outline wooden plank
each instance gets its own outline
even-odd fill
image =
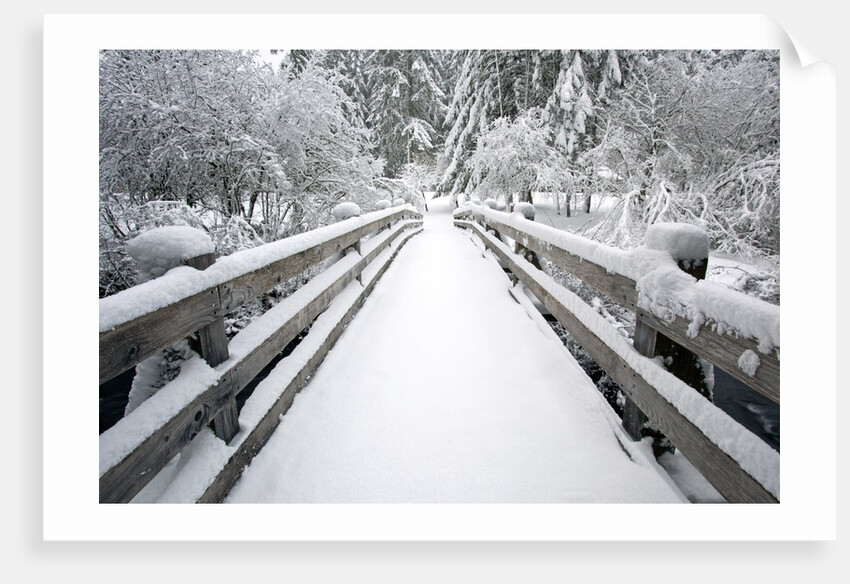
[[[184,408],[102,476],[100,480],[101,502],[127,502],[187,444],[202,427],[216,417],[290,341],[308,325],[326,308],[337,294],[361,272],[370,261],[404,231],[400,230],[389,236],[371,252],[324,289],[301,310],[286,322],[261,345],[223,373],[216,383],[205,391],[188,406]]]
[[[500,222],[481,216],[475,216],[480,220],[499,229],[503,233],[563,269],[574,275],[613,301],[635,312],[637,319],[641,319],[668,338],[685,348],[705,359],[731,376],[778,404],[780,400],[780,363],[775,351],[768,354],[761,353],[755,340],[736,337],[729,334],[719,334],[711,328],[711,322],[702,326],[694,338],[687,333],[691,322],[678,316],[673,322],[665,321],[637,306],[638,297],[635,281],[621,275],[609,273],[605,268]],[[761,364],[755,375],[751,377],[737,366],[738,360],[747,349],[758,354]]]
[[[355,253],[362,256],[362,250],[361,248],[362,240],[359,240],[352,245],[346,248],[346,253]],[[357,281],[363,286],[362,272],[356,276]]]
[[[217,289],[213,288],[204,291],[181,301],[119,326],[114,329],[100,333],[99,338],[99,376],[101,384],[131,368],[142,361],[216,320],[220,315],[220,305]]]
[[[780,362],[775,352],[766,355],[760,352],[756,342],[751,339],[744,339],[727,334],[719,335],[707,326],[703,326],[695,337],[691,337],[688,332],[691,323],[685,319],[678,317],[672,322],[667,322],[640,308],[635,308],[636,317],[644,321],[667,337],[694,353],[700,356],[749,387],[778,404],[780,403]],[[737,364],[740,357],[748,349],[758,354],[761,364],[754,376],[750,376],[739,368]]]
[[[218,317],[215,321],[199,329],[198,333],[201,346],[201,355],[210,366],[214,367],[223,362],[229,357],[227,338],[221,309],[216,310]],[[206,269],[215,263],[215,253],[209,253],[186,260],[186,265],[202,271]]]
[[[392,223],[394,219],[403,215],[406,211],[397,211],[391,215],[378,219],[303,251],[292,254],[272,264],[177,301],[172,304],[129,321],[99,335],[100,367],[100,384],[129,369],[145,359],[209,324],[219,316],[215,312],[220,310],[225,314],[264,293],[276,285],[304,271],[308,266],[316,264],[365,236]]]
[[[711,392],[700,357],[694,352],[662,334],[657,334],[655,354],[663,357],[670,364],[665,368],[678,378],[695,389],[707,399],[711,400]],[[678,268],[698,281],[705,279],[707,274],[709,239],[708,234],[702,231],[705,254],[703,257],[675,258]],[[656,242],[654,249],[664,249],[672,254],[680,255],[675,248],[676,243],[667,239],[662,242]]]
[[[665,369],[708,399],[711,397],[703,368],[697,355],[661,334],[651,327],[640,316],[636,316],[635,329],[633,337],[633,346],[638,353],[650,359],[656,356],[661,356],[667,364]],[[634,401],[626,396],[623,420],[623,427],[634,440],[641,440],[646,417]],[[698,280],[705,278],[708,259],[708,235],[704,234],[705,256],[676,260],[679,269]],[[653,442],[653,449],[656,453],[663,436],[655,434]],[[674,242],[666,240],[662,242],[671,253]]]
[[[242,275],[221,285],[222,307],[225,314],[266,292],[275,286],[301,273],[311,266],[317,265],[344,249],[353,245],[365,236],[390,224],[393,215],[378,221],[373,221],[356,230],[341,235],[323,243],[293,254],[256,270]]]
[[[306,384],[307,380],[318,367],[333,347],[345,328],[365,301],[376,284],[395,258],[399,251],[418,231],[414,231],[405,235],[390,258],[370,281],[345,315],[333,329],[317,351],[282,392],[280,397],[248,435],[198,500],[198,503],[221,503],[241,476],[243,470],[266,443],[279,424],[282,416],[289,410],[298,391]]]
[[[301,310],[285,323],[259,346],[246,355],[232,370],[234,375],[235,387],[234,395],[238,395],[268,364],[276,356],[303,330],[312,323],[315,318],[328,307],[333,300],[355,277],[365,267],[365,263],[359,263],[347,271],[329,286],[323,290]]]
[[[593,333],[574,315],[561,304],[508,254],[502,251],[477,225],[470,223],[469,227],[473,229],[491,250],[505,262],[524,284],[549,310],[577,341],[655,424],[728,502],[740,502],[777,503],[776,498],[751,476],[734,460],[712,442],[671,404],[659,394],[652,385],[630,367],[627,362]]]
[[[233,366],[219,378],[218,382],[158,429],[132,452],[101,477],[101,502],[127,502],[184,447],[192,440],[202,426],[212,421],[259,372],[299,333],[321,313],[344,287],[354,279],[354,270],[358,268],[359,264],[349,270],[322,291],[301,310],[286,322],[265,341]]]
[[[605,268],[556,246],[499,221],[481,215],[475,217],[486,225],[513,239],[523,247],[543,257],[557,266],[579,278],[592,287],[615,302],[627,307],[636,307],[638,296],[635,281],[618,274],[611,273]]]

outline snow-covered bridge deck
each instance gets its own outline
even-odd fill
[[[630,441],[597,389],[524,296],[516,292],[494,258],[453,225],[451,211],[445,204],[434,200],[422,232],[405,246],[306,387],[298,395],[271,438],[244,471],[224,502],[411,503],[458,503],[687,502],[642,444]]]
[[[679,502],[687,499],[657,463],[642,435],[645,414],[727,502],[779,502],[779,454],[655,360],[657,332],[779,403],[779,308],[702,282],[683,271],[677,259],[698,258],[693,228],[660,224],[642,249],[620,251],[511,215],[473,206],[452,212],[445,201],[433,201],[425,218],[409,206],[377,211],[283,240],[221,258],[206,269],[176,268],[162,276],[101,301],[100,379],[109,379],[197,330],[201,351],[188,356],[177,376],[100,435],[100,502],[590,502]],[[622,423],[528,298],[527,289],[622,389],[627,401]],[[572,274],[636,315],[634,342],[622,336],[604,317],[534,264],[537,259]],[[229,340],[224,336],[223,315],[312,266],[320,272]],[[293,352],[275,364],[276,358],[309,328]],[[259,380],[240,409],[235,397]]]

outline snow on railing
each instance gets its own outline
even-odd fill
[[[218,259],[214,265],[202,272],[186,266],[180,266],[172,269],[162,276],[99,300],[99,332],[108,331],[133,319],[234,279],[343,236],[393,217],[417,212],[410,205],[401,210],[397,207],[382,210],[359,216],[354,216],[330,225],[280,240],[237,252]]]
[[[647,310],[664,321],[671,322],[676,316],[689,320],[689,334],[694,338],[702,326],[709,324],[720,333],[755,340],[761,353],[767,354],[780,346],[780,312],[779,307],[707,281],[699,281],[680,270],[670,251],[644,247],[628,250],[614,248],[577,235],[529,220],[521,213],[504,213],[482,206],[466,206],[455,211],[456,218],[468,213],[483,217],[501,226],[508,226],[582,259],[596,264],[612,274],[618,274],[635,281],[638,294],[637,306]],[[678,226],[674,236],[681,236],[687,227]],[[529,247],[527,240],[521,242],[525,247]]]
[[[398,247],[418,231],[409,232],[409,228],[421,225],[421,213],[407,205],[343,219],[336,224],[216,260],[212,257],[196,263],[201,271],[190,267],[177,267],[158,278],[101,301],[101,381],[134,365],[151,354],[197,331],[201,333],[221,322],[223,314],[260,295],[285,279],[325,262],[323,271],[237,334],[229,343],[222,334],[214,343],[223,343],[216,360],[209,359],[202,334],[202,356],[185,360],[177,376],[100,436],[101,502],[127,502],[214,419],[214,432],[227,444],[247,430],[240,428],[234,398],[299,334],[353,285],[356,291],[344,297],[357,299],[356,305],[347,304],[344,322],[337,323],[319,342],[325,354],[375,282],[362,284],[362,272],[395,241]],[[299,366],[299,380],[304,381],[324,353],[320,351],[308,359],[310,365]],[[278,418],[266,420],[260,434],[248,429],[253,446]],[[218,421],[232,425],[223,436],[219,431]],[[238,455],[249,459],[256,450]],[[222,415],[231,410],[230,420]]]
[[[357,243],[362,239],[405,217],[422,216],[411,206],[373,212],[359,217],[353,217],[325,227],[226,256],[201,270],[186,266],[175,267],[160,277],[100,300],[100,384],[110,379],[175,342],[214,321],[291,277]]]
[[[664,225],[652,231],[648,247],[629,251],[617,249],[528,220],[523,213],[510,214],[475,205],[455,210],[456,226],[470,228],[504,264],[540,301],[618,384],[627,396],[627,406],[633,403],[645,413],[729,501],[777,502],[779,495],[779,454],[654,360],[656,330],[779,403],[779,308],[699,280],[679,267],[690,260],[707,261],[707,241],[691,227]],[[638,324],[651,341],[630,343],[591,307],[540,269],[536,254],[579,277],[604,294],[636,312]],[[623,424],[634,438],[639,436],[624,417]],[[710,331],[704,326],[709,320],[714,321]]]

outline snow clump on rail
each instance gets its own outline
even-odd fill
[[[138,273],[137,283],[145,282],[161,276],[171,269],[183,264],[187,259],[214,252],[215,247],[209,235],[201,230],[186,226],[164,226],[147,230],[129,241],[126,246],[126,251],[136,262]]]
[[[739,357],[738,364],[739,368],[751,377],[755,375],[761,363],[757,353],[748,349]]]
[[[652,225],[647,229],[645,237],[645,246],[650,249],[666,251],[676,260],[704,260],[708,258],[710,241],[708,234],[702,229],[694,225],[675,223],[657,223]]]
[[[522,214],[526,219],[533,221],[535,217],[536,212],[533,204],[526,202],[519,202],[514,205],[514,212],[518,212]]]
[[[361,209],[356,203],[350,202],[342,202],[334,207],[332,214],[336,221],[341,221],[353,217],[357,217],[361,215]]]

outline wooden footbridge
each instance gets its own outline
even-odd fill
[[[101,300],[100,383],[105,382],[189,336],[200,355],[184,362],[180,374],[100,436],[100,502],[342,502],[363,503],[688,502],[640,438],[646,416],[728,502],[775,502],[779,501],[779,455],[653,358],[663,346],[700,357],[779,404],[778,307],[699,281],[699,274],[685,272],[708,258],[684,257],[676,240],[688,231],[673,229],[637,251],[616,250],[543,226],[519,215],[473,205],[455,211],[437,200],[425,216],[409,206],[381,210],[228,257],[200,256],[161,277]],[[559,322],[622,389],[627,398],[622,423],[543,319],[540,311]],[[601,315],[547,274],[548,266],[564,270],[636,314],[634,338],[626,338]],[[318,266],[323,270],[228,341],[224,316],[286,281]]]

